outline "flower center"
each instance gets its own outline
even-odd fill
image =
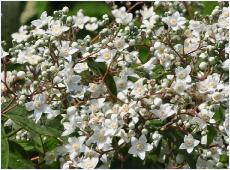
[[[36,101],[34,102],[34,106],[36,109],[40,109],[42,105],[42,102],[40,101]]]
[[[59,34],[61,31],[60,26],[56,25],[54,27],[53,25],[52,32],[54,32],[55,34]]]
[[[109,60],[111,57],[110,53],[106,52],[108,53],[104,53],[103,56],[104,59]]]
[[[185,142],[187,146],[193,146],[193,140],[191,139],[186,139]]]
[[[178,75],[179,79],[184,79],[186,76],[186,74],[182,72],[181,71]]]
[[[126,86],[126,84],[124,80],[120,80],[118,83],[118,87],[121,88],[125,88]]]
[[[143,144],[142,143],[138,143],[136,146],[136,148],[138,151],[142,151],[144,148]]]
[[[173,19],[170,20],[170,22],[174,27],[177,23],[177,20],[173,18]]]
[[[106,137],[102,134],[101,133],[98,137],[98,141],[100,142],[104,142],[105,138]]]
[[[124,45],[124,43],[120,40],[116,42],[116,47],[118,48],[122,48]]]
[[[74,143],[73,145],[72,143],[72,147],[74,150],[78,150],[79,146],[78,144]]]
[[[228,11],[226,12],[223,13],[223,14],[226,19],[229,15]]]
[[[213,81],[209,83],[208,85],[209,86],[207,87],[214,88],[217,86],[217,83]]]
[[[216,93],[212,96],[213,100],[218,101],[221,99],[221,94],[220,93]]]
[[[88,169],[92,169],[93,165],[93,163],[89,161],[85,162],[85,168]]]

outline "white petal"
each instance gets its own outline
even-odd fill
[[[145,152],[140,152],[136,154],[142,159],[143,161],[145,157]]]
[[[188,148],[187,151],[189,153],[191,153],[193,150],[193,148]]]

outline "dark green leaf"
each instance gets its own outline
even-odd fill
[[[144,64],[145,63],[149,60],[149,47],[143,46],[142,45],[139,49],[139,57],[140,61]]]
[[[220,162],[224,163],[228,163],[229,162],[229,158],[227,154],[224,154],[220,156]]]
[[[10,118],[12,120],[18,125],[23,128],[31,132],[34,132],[42,135],[53,136],[59,136],[60,134],[60,132],[56,129],[52,127],[45,127],[35,123],[35,122],[30,119],[27,118],[27,112],[25,108],[21,107],[17,107],[6,114],[6,117]]]
[[[36,10],[39,17],[43,12],[47,10],[48,5],[48,1],[37,1],[36,4]]]
[[[212,142],[214,138],[217,134],[217,133],[216,129],[212,126],[207,126],[208,133],[207,134],[207,145],[210,145]]]
[[[94,59],[89,59],[88,62],[88,66],[97,74],[101,74],[103,78],[104,74],[105,75],[107,68],[106,64],[102,62],[96,62],[92,60]],[[117,94],[117,90],[115,82],[113,78],[110,74],[107,74],[105,78],[105,83],[108,88],[113,95],[116,96]]]
[[[162,65],[159,64],[155,66],[153,70],[152,78],[158,80],[163,78],[167,73]]]
[[[217,107],[217,111],[216,109],[214,116],[212,117],[217,121],[223,121],[224,120],[224,116],[225,110],[221,105],[218,109]]]
[[[2,169],[6,169],[8,168],[9,156],[9,148],[7,136],[6,137],[5,131],[3,126],[1,126],[1,167]]]
[[[112,76],[108,75],[107,75],[105,79],[106,86],[107,86],[111,93],[115,96],[117,96],[117,90],[115,82]]]
[[[203,13],[203,15],[210,15],[213,10],[214,10],[215,6],[218,6],[218,2],[216,1],[204,1],[202,2],[204,6]]]
[[[30,161],[30,159],[27,154],[25,150],[18,144],[12,141],[9,141],[10,149],[9,160],[10,164],[9,162],[9,168],[14,169],[33,169],[34,167],[34,165],[32,161]]]
[[[102,15],[107,14],[109,15],[107,16],[111,16],[111,10],[107,3],[100,1],[102,2],[98,2],[94,1],[96,2],[76,2],[76,4],[71,10],[69,14],[72,15],[76,15],[76,14],[79,9],[83,9],[85,15],[95,17],[102,17]]]

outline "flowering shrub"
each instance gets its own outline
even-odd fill
[[[229,15],[227,3],[222,2],[212,12],[210,16],[202,16],[200,10],[202,5],[198,2],[154,2],[152,6],[145,6],[143,2],[137,2],[133,5],[118,7],[113,5],[111,18],[106,14],[100,19],[93,17],[86,16],[83,10],[77,11],[75,16],[68,16],[69,9],[66,7],[50,16],[44,11],[39,19],[32,21],[30,26],[24,25],[20,27],[19,32],[12,34],[13,46],[7,52],[2,49],[1,55],[2,69],[2,168],[82,168],[86,169],[99,168],[228,168],[228,69],[229,65],[228,52],[228,25]]]

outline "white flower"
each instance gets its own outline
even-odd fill
[[[74,66],[74,70],[76,73],[80,73],[89,69],[89,68],[87,64],[88,63],[78,63]]]
[[[185,81],[179,80],[180,81],[176,80],[178,81],[173,82],[171,86],[172,89],[177,93],[181,95],[184,95],[186,90],[188,89],[189,85],[187,85]]]
[[[194,117],[192,120],[192,122],[196,122],[202,130],[203,129],[207,126],[207,123],[215,123],[215,120],[211,118],[214,116],[214,112],[211,111],[206,109],[201,109],[201,110],[198,114],[199,117]]]
[[[176,110],[172,108],[173,106],[168,103],[164,104],[162,104],[159,109],[158,111],[158,109],[150,110],[150,112],[151,112],[161,119],[161,120],[165,120],[166,118],[175,114],[176,114]]]
[[[186,68],[181,67],[177,67],[175,70],[175,72],[177,80],[185,81],[186,83],[190,83],[191,82],[191,78],[189,74],[190,74],[191,70],[191,66],[188,65]]]
[[[135,82],[134,85],[134,86],[131,92],[131,95],[134,95],[135,98],[139,98],[143,96],[147,90],[147,88],[144,84],[143,86],[143,80],[144,82],[145,78],[141,78]]]
[[[228,59],[224,61],[223,64],[222,68],[227,71],[229,70],[229,59]]]
[[[64,57],[66,59],[70,62],[72,61],[72,55],[78,51],[78,49],[70,46],[70,42],[68,41],[63,41],[62,40],[61,45],[58,49],[59,51],[59,55],[60,57]]]
[[[28,39],[29,35],[27,33],[29,32],[25,30],[24,27],[25,26],[21,26],[19,30],[19,32],[15,33],[14,33],[11,35],[13,39],[14,40],[18,43],[22,43],[20,42],[25,41]]]
[[[93,169],[97,166],[99,159],[94,157],[91,158],[81,159],[78,165],[80,168],[85,169]]]
[[[35,20],[31,22],[33,26],[34,25],[36,28],[40,28],[47,24],[51,21],[52,17],[48,16],[47,17],[47,12],[45,11],[41,14],[40,19]]]
[[[69,27],[62,25],[61,21],[57,20],[56,21],[52,20],[49,24],[49,29],[48,27],[47,33],[52,35],[55,36],[59,36],[63,33],[69,30]]]
[[[154,53],[158,58],[162,55],[167,52],[167,47],[162,43],[158,41],[157,40],[154,44],[155,53],[154,51]]]
[[[214,102],[220,102],[224,101],[225,97],[224,99],[225,95],[224,92],[214,92],[212,95],[211,93],[211,97]]]
[[[4,50],[1,45],[1,58],[4,58],[9,55],[9,53],[4,51]]]
[[[92,113],[98,112],[104,105],[105,104],[104,100],[105,102],[105,98],[100,98],[98,99],[94,99],[89,101],[89,108]]]
[[[176,31],[182,28],[183,30],[184,26],[185,22],[186,24],[186,20],[185,18],[180,16],[179,12],[178,11],[176,12],[171,16],[165,17],[161,20],[164,22],[170,27],[172,28],[172,30]]]
[[[111,62],[116,53],[115,50],[111,50],[107,48],[105,49],[100,50],[99,55],[96,59],[95,61],[98,62],[106,62],[107,64]]]
[[[24,50],[19,52],[17,60],[17,63],[24,64],[24,63],[28,63],[32,65],[36,65],[42,60],[41,56],[38,55],[33,53],[33,51],[34,51],[32,47],[29,47]]]
[[[188,153],[191,153],[193,151],[194,147],[195,147],[201,142],[198,140],[194,139],[192,135],[190,133],[189,135],[185,135],[184,138],[184,143],[181,144],[179,148],[180,149],[186,149]]]
[[[144,26],[147,30],[151,30],[155,25],[157,23],[158,15],[154,15],[152,16],[147,20],[143,20],[143,24]]]
[[[81,77],[82,76],[76,75],[73,74],[74,71],[72,67],[73,65],[72,61],[71,63],[66,64],[64,70],[62,70],[60,74],[62,75],[64,79],[64,83],[67,88],[67,91],[70,92],[75,92],[73,91],[79,92],[83,89],[82,88],[80,85]]]
[[[156,57],[152,57],[150,60],[141,66],[139,67],[142,68],[147,72],[152,72],[153,68],[154,68],[157,61],[157,58]]]
[[[105,134],[108,135],[115,135],[122,126],[121,125],[122,123],[118,120],[117,115],[117,114],[112,114],[110,119],[106,119],[104,125],[107,129],[107,130]]]
[[[126,8],[124,7],[119,8],[121,9],[116,9],[112,11],[113,16],[116,18],[116,22],[120,24],[126,25],[130,23],[131,22],[133,18],[133,14],[132,13],[128,13],[126,12]]]
[[[220,83],[220,75],[216,73],[215,73],[211,75],[208,75],[207,79],[204,80],[197,83],[199,92],[202,93],[207,93],[205,92],[211,93],[216,92],[214,91],[219,90],[223,88],[224,87],[222,83]]]
[[[219,16],[218,22],[218,26],[222,28],[228,28],[229,24],[228,20],[229,22],[229,8],[225,7],[224,6],[222,14]]]
[[[144,160],[145,156],[145,152],[147,151],[151,151],[153,148],[153,146],[147,143],[147,139],[146,139],[145,135],[142,134],[139,139],[138,139],[134,137],[131,138],[131,145],[132,145],[128,152],[130,155],[131,153],[134,157],[138,157],[136,156],[140,157],[140,159]]]
[[[94,30],[98,29],[98,24],[96,23],[90,23],[92,24],[89,23],[85,25],[86,30],[91,31],[96,31]]]
[[[150,17],[155,15],[155,12],[153,10],[153,6],[151,6],[148,10],[147,6],[144,6],[142,11],[141,9],[140,12],[143,18],[143,20],[150,18]]]
[[[98,149],[107,150],[111,147],[112,140],[110,136],[109,135],[108,133],[106,136],[107,128],[101,128],[97,127],[94,129],[94,133],[93,134],[88,140],[89,143],[96,143]]]
[[[75,114],[74,115],[70,115],[69,120],[69,122],[65,122],[63,123],[64,129],[64,133],[63,131],[62,136],[66,136],[72,133],[73,133],[77,126],[78,127],[82,127],[83,121],[81,117]]]
[[[130,141],[130,137],[128,135],[124,130],[125,129],[120,129],[118,133],[115,135],[120,137],[120,140],[118,141],[118,145],[120,145],[124,143],[128,143]]]
[[[101,84],[89,83],[89,86],[88,91],[92,92],[91,93],[91,95],[93,98],[97,98],[105,93],[106,89],[103,84]]]
[[[74,16],[73,15],[73,20],[74,24],[73,27],[77,27],[81,29],[83,29],[86,22],[87,23],[89,21],[89,17],[88,16],[84,16],[84,15],[81,10],[76,14],[78,15]]]
[[[38,121],[41,117],[42,113],[48,113],[52,112],[52,110],[48,104],[46,102],[46,96],[43,94],[37,94],[39,95],[35,95],[33,101],[29,102],[25,104],[27,110],[30,111],[34,110],[34,114],[35,120],[37,123]]]
[[[152,134],[153,144],[156,148],[157,147],[162,137],[161,133],[160,135],[158,131],[155,131],[153,135]]]
[[[123,91],[127,91],[128,87],[127,89],[128,84],[128,80],[126,76],[119,77],[115,76],[114,75],[114,80],[116,84],[117,90],[119,92]]]
[[[72,75],[66,74],[64,77],[64,84],[66,85],[67,89],[69,92],[76,91],[80,91],[81,89],[80,85],[79,84],[81,80],[81,76],[77,75]]]
[[[76,137],[72,137],[68,138],[68,140],[69,144],[65,145],[65,148],[66,150],[69,154],[71,160],[75,160],[73,159],[80,154],[82,152],[84,152],[86,146],[83,144],[86,138],[85,136],[81,136],[77,138]]]
[[[192,29],[192,34],[196,36],[197,37],[201,36],[200,35],[200,32],[204,31],[205,27],[205,25],[200,21],[190,20],[189,22],[189,26],[188,26],[191,31]]]
[[[122,37],[117,37],[116,39],[115,37],[114,43],[114,47],[119,51],[121,51],[125,49],[129,46],[125,41],[126,40]]]
[[[164,66],[165,68],[169,68],[171,66],[172,62],[172,61],[174,58],[173,54],[164,53],[160,56],[158,56],[159,60],[160,60],[160,64]]]

